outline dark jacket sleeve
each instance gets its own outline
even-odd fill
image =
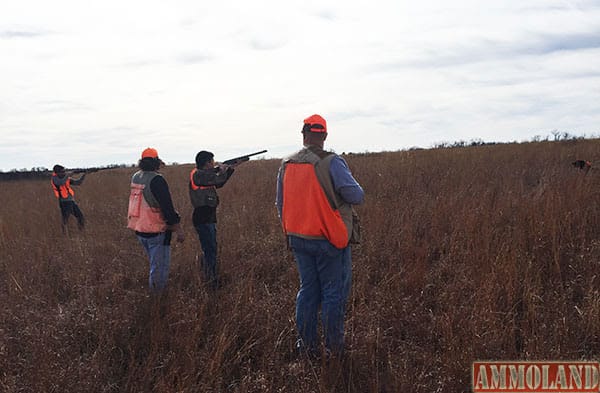
[[[167,225],[172,225],[176,224],[180,222],[180,217],[178,213],[174,208],[171,196],[168,185],[165,179],[161,176],[155,176],[152,180],[150,184],[150,189],[159,204],[162,213]]]
[[[194,175],[194,183],[199,186],[215,186],[216,188],[220,188],[224,186],[234,172],[234,168],[230,167],[225,171],[221,171],[216,168],[214,169],[204,169],[196,171]]]
[[[84,173],[77,179],[70,177],[71,181],[71,185],[75,185],[77,186],[82,184],[85,177],[85,173]]]

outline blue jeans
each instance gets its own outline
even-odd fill
[[[217,231],[215,222],[209,224],[197,224],[195,227],[203,250],[204,256],[201,260],[201,267],[205,280],[210,283],[217,284]]]
[[[344,310],[347,301],[349,298],[351,288],[352,280],[352,269],[351,248],[349,244],[347,247],[342,250],[343,266],[343,283],[344,287],[343,292],[344,306]]]
[[[319,306],[321,309],[321,318],[325,339],[325,346],[329,351],[340,354],[343,350],[344,336],[344,318],[345,308],[351,285],[351,249],[347,247],[341,250],[336,248],[326,240],[308,240],[290,235],[290,246],[295,257],[300,277],[300,288],[297,295],[296,304],[296,323],[299,336],[299,342],[304,349],[311,352],[318,352],[319,341],[317,331]]]
[[[149,288],[151,292],[161,292],[166,286],[168,278],[170,265],[170,245],[165,243],[165,239],[166,233],[163,232],[156,236],[148,237],[137,236],[139,241],[143,246],[147,253],[150,261],[149,274]]]

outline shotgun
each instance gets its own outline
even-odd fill
[[[224,161],[223,164],[228,165],[234,165],[242,163],[242,162],[249,161],[250,157],[267,152],[267,150],[264,150],[257,152],[238,157],[237,157]]]

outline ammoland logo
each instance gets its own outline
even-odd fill
[[[522,392],[533,393],[556,393],[560,392],[579,393],[585,393],[600,392],[600,362],[540,361],[533,362],[515,361],[479,361],[472,364],[472,387],[474,393],[518,393]]]

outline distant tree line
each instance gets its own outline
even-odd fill
[[[587,136],[579,136],[566,132],[562,132],[554,129],[550,134],[545,136],[537,135],[532,138],[531,142],[563,141],[572,140],[580,140],[590,138],[597,138],[597,135]],[[462,140],[453,142],[440,142],[435,144],[432,148],[454,148],[478,146],[503,144],[506,143],[527,143],[514,141],[510,142],[486,142],[478,138],[467,141]]]
[[[49,179],[52,174],[52,170],[44,167],[34,167],[29,170],[25,168],[21,169],[13,169],[8,172],[4,172],[0,171],[0,181],[23,180],[40,180]],[[121,164],[112,164],[106,166],[83,168],[73,168],[67,169],[68,172],[75,173],[95,172],[101,170],[130,167],[133,165]]]
[[[40,179],[45,179],[50,177],[52,170],[42,167],[33,167],[30,169],[25,168],[19,169],[13,169],[8,172],[4,172],[0,171],[0,181],[9,180]],[[548,135],[544,136],[538,135],[534,136],[530,142],[564,141],[571,140],[580,140],[590,138],[598,138],[598,135],[580,136],[563,131],[554,130]],[[514,141],[510,142],[486,142],[478,138],[467,141],[462,140],[451,142],[439,142],[433,145],[433,149],[448,148],[459,148],[510,143],[527,143]],[[135,167],[137,164],[112,164],[107,166],[87,168],[78,168],[68,169],[69,172],[77,173],[90,172],[107,169]],[[356,155],[369,154],[369,152],[363,153],[349,153],[343,152],[342,155]],[[423,150],[419,147],[413,147],[408,150]],[[178,163],[174,162],[170,165],[178,165]]]

